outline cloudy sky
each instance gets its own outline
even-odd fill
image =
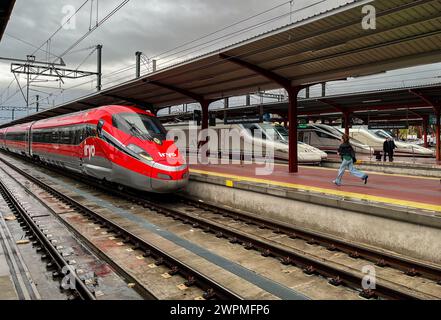
[[[103,44],[103,83],[105,87],[134,77],[135,72],[133,68],[136,51],[142,51],[148,59],[157,58],[159,67],[210,51],[313,14],[344,4],[348,0],[297,0],[291,5],[288,1],[277,0],[131,0],[63,57],[67,68],[76,69],[81,62],[81,69],[92,71],[96,68],[96,56],[90,48],[99,44]],[[126,1],[120,0],[25,0],[17,0],[11,18],[0,45],[0,56],[24,59],[35,51],[36,60],[54,60],[86,33],[117,6]],[[330,84],[329,90],[336,93],[343,91],[352,91],[370,88],[408,85],[413,83],[434,82],[440,74],[441,64],[429,67],[422,67],[392,72],[382,76],[376,76],[373,82],[368,78],[345,84],[338,83]],[[33,82],[30,87],[30,104],[34,103],[37,93],[43,100],[42,105],[47,108],[93,91],[96,84],[93,77],[67,81],[63,85],[58,81],[44,82],[45,77]],[[10,70],[10,62],[0,60],[0,105],[17,106],[25,105],[24,99]],[[48,39],[75,10],[79,10],[75,17],[47,43]],[[212,35],[205,36],[255,15],[255,17]],[[5,121],[11,112],[0,112],[0,122]],[[174,49],[185,43],[190,42],[201,37],[205,37],[182,47]],[[147,59],[142,71],[147,73],[149,65]],[[20,79],[21,86],[27,84],[23,75]],[[260,27],[251,27],[261,23]],[[24,115],[18,111],[17,116]],[[35,50],[42,45],[41,50]]]

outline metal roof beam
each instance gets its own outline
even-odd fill
[[[317,99],[317,101],[318,101],[332,107],[336,110],[344,114],[346,112],[351,112],[352,110],[348,108],[347,110],[343,109],[341,106],[334,102],[330,100],[326,99]]]
[[[204,96],[195,93],[188,90],[177,87],[163,83],[156,81],[149,81],[143,80],[144,82],[163,88],[170,90],[190,98],[200,103],[205,100]]]
[[[153,104],[136,99],[128,97],[121,96],[112,94],[102,94],[103,96],[110,97],[116,99],[122,100],[133,104],[138,105],[144,108],[148,109],[152,109],[154,108]]]
[[[75,102],[77,103],[85,106],[95,108],[100,106],[95,104],[79,101]]]
[[[230,56],[220,52],[219,56],[221,59],[229,61],[254,72],[270,80],[275,82],[287,90],[291,89],[291,81],[271,71],[262,68],[258,66],[248,62],[235,57]]]
[[[418,108],[427,107],[427,105],[423,104],[413,104],[405,105],[399,104],[395,104],[393,105],[380,105],[370,106],[360,107],[356,107],[350,108],[351,112],[368,111],[389,110],[405,109]]]
[[[410,89],[409,92],[418,97],[423,101],[428,104],[428,105],[433,107],[436,112],[437,107],[440,107],[441,105],[441,101],[437,101],[432,99],[432,98],[421,92],[416,90]]]

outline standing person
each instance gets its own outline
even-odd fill
[[[385,163],[386,161],[386,160],[389,155],[389,142],[388,144],[389,138],[386,138],[386,139],[383,144],[384,160]]]
[[[389,161],[392,162],[393,162],[394,158],[394,149],[398,148],[397,147],[393,139],[389,138],[388,141],[389,139],[388,143],[389,147]]]
[[[395,149],[397,148],[395,144],[393,139],[389,138],[387,138],[384,143],[383,145],[384,157],[384,161],[386,161],[386,158],[388,155],[390,163],[391,162],[393,162],[394,150]]]
[[[366,183],[367,185],[368,175],[354,168],[353,164],[355,160],[355,152],[353,148],[350,144],[348,135],[344,134],[342,137],[342,143],[338,150],[338,154],[341,156],[342,160],[341,166],[340,166],[337,178],[332,182],[338,186],[341,186],[341,180],[347,168],[350,172],[350,174],[355,176],[363,180],[365,185]]]

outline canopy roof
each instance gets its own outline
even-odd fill
[[[197,101],[221,99],[225,97],[272,89],[281,88],[281,82],[292,85],[304,85],[379,73],[389,70],[437,62],[441,62],[441,2],[437,0],[359,0],[335,9],[327,11],[228,47],[146,75],[142,77],[39,113],[12,122],[21,123],[109,104],[135,104],[143,108],[154,111],[164,107]],[[376,8],[376,30],[363,30],[361,21],[365,17],[360,6],[371,4]],[[303,106],[313,111],[315,104]]]

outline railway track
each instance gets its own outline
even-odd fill
[[[41,297],[37,289],[30,276],[29,271],[17,246],[13,236],[6,222],[6,217],[0,212],[0,244],[7,264],[9,268],[12,281],[14,285],[17,298],[21,300],[40,300]]]
[[[154,259],[155,266],[163,266],[167,267],[169,276],[179,275],[187,280],[183,284],[188,287],[199,287],[202,291],[202,298],[207,299],[230,300],[241,300],[242,298],[236,294],[220,285],[208,277],[175,258],[159,248],[149,243],[130,231],[114,222],[98,212],[83,205],[77,201],[58,191],[52,187],[30,175],[19,168],[8,162],[3,159],[0,159],[12,169],[33,183],[73,209],[89,220],[101,226],[101,228],[106,229],[109,234],[113,234],[115,238],[120,238],[124,244],[130,245],[132,251],[139,251],[143,252],[143,257]],[[131,278],[132,281],[137,282],[135,278]],[[126,272],[124,276],[129,277]]]
[[[54,278],[57,275],[68,274],[69,283],[68,290],[72,291],[74,297],[78,297],[83,300],[96,300],[95,296],[92,292],[75,272],[68,273],[64,270],[72,270],[68,260],[59,252],[56,245],[48,238],[37,224],[37,217],[31,217],[21,203],[17,200],[12,191],[8,189],[6,185],[0,180],[0,193],[12,211],[16,216],[18,221],[26,232],[26,234],[36,247],[36,251],[45,252],[45,259],[50,260],[47,264],[48,268],[54,266],[59,270],[54,274]]]
[[[380,251],[372,250],[327,237],[322,235],[258,217],[245,213],[235,211],[186,198],[180,196],[179,201],[185,205],[183,209],[174,209],[151,197],[141,197],[128,190],[120,191],[114,188],[110,189],[94,180],[86,179],[88,184],[117,196],[122,197],[151,210],[191,225],[195,228],[199,228],[218,237],[227,239],[232,243],[242,244],[247,249],[258,250],[263,256],[276,258],[286,265],[292,265],[302,268],[306,274],[326,277],[331,284],[338,286],[346,286],[359,291],[361,296],[368,298],[405,299],[415,299],[419,297],[406,289],[401,290],[396,287],[377,283],[375,290],[362,288],[363,275],[342,270],[313,257],[306,256],[286,246],[275,243],[267,239],[226,226],[220,219],[212,219],[201,217],[191,213],[200,210],[204,210],[218,217],[244,223],[250,226],[254,226],[257,231],[265,229],[270,230],[274,233],[287,236],[292,239],[301,239],[311,245],[317,245],[325,247],[330,251],[341,251],[356,259],[363,259],[374,263],[379,267],[392,267],[405,273],[410,277],[419,275],[434,281],[440,281],[441,270],[433,266],[414,261],[399,258]],[[32,179],[26,172],[9,164],[13,168]]]

